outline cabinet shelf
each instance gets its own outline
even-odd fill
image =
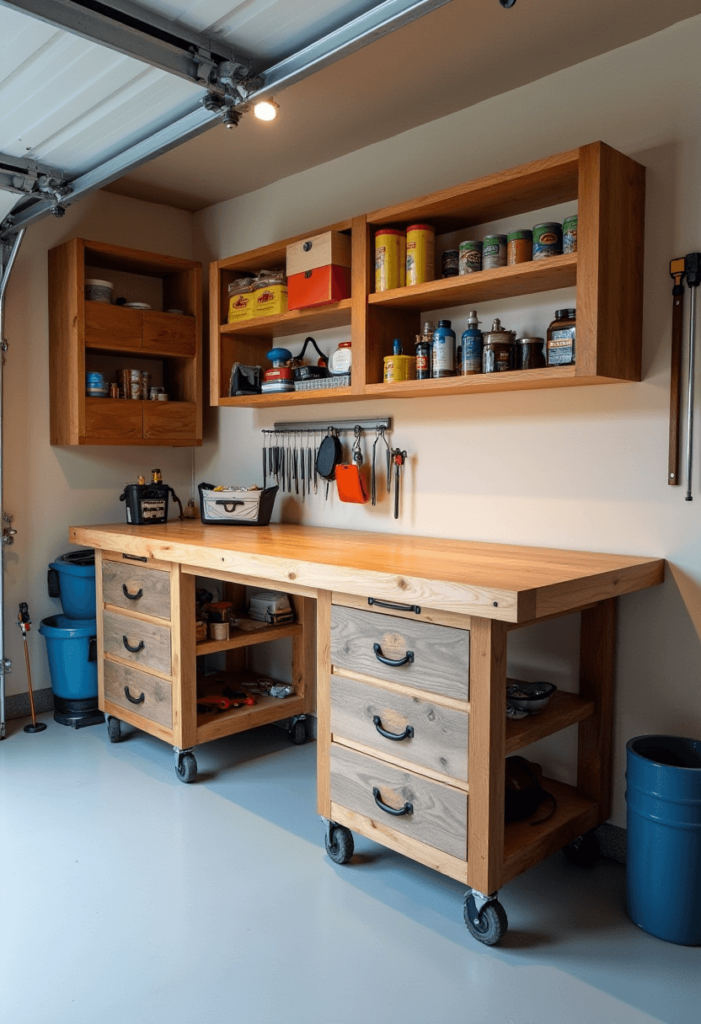
[[[506,754],[509,755],[530,744],[589,718],[594,714],[595,708],[594,702],[564,691],[556,691],[552,696],[547,706],[541,713],[518,720],[506,720]]]
[[[267,340],[304,333],[351,325],[351,299],[344,299],[321,307],[303,310],[294,310],[268,317],[260,317],[220,326],[220,333],[230,335],[242,334],[263,338]]]
[[[208,640],[197,643],[195,651],[197,656],[210,654],[247,647],[292,636],[301,635],[303,627],[298,623],[293,623],[278,625],[272,625],[254,620],[246,620],[244,629],[234,628],[232,635],[226,640]]]

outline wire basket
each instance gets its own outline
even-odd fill
[[[295,390],[300,391],[307,391],[321,389],[327,389],[341,387],[350,386],[351,378],[350,374],[340,374],[338,375],[295,382]]]

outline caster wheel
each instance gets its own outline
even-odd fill
[[[297,745],[301,745],[305,743],[307,738],[304,720],[297,719],[289,730],[290,737],[293,744]]]
[[[120,720],[111,716],[108,716],[107,723],[108,736],[111,743],[116,743],[120,742],[121,736],[121,727]]]
[[[506,913],[502,905],[496,900],[491,901],[485,905],[479,913],[476,920],[470,912],[468,897],[464,904],[464,918],[467,929],[474,938],[486,945],[490,946],[498,944],[508,929],[508,921]]]
[[[326,851],[330,858],[336,863],[341,865],[347,863],[352,859],[354,851],[354,843],[353,836],[350,830],[341,825],[332,825],[328,828],[325,840]]]
[[[183,755],[175,769],[177,777],[184,783],[191,783],[195,780],[197,773],[197,764],[194,754],[187,753]]]
[[[563,853],[569,862],[581,867],[590,868],[597,862],[600,856],[600,848],[598,839],[593,831],[590,831],[577,838],[563,848]]]

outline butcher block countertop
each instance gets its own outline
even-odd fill
[[[210,526],[195,519],[148,526],[117,524],[70,527],[70,541],[79,545],[177,563],[202,570],[201,575],[224,573],[250,577],[259,582],[343,593],[517,623],[540,619],[660,584],[664,578],[664,559],[650,557],[595,553],[392,534],[361,532],[277,523],[266,527]]]

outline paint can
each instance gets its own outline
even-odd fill
[[[563,233],[562,224],[555,222],[544,222],[533,227],[533,261],[539,260],[562,254],[563,248]]]
[[[407,227],[406,240],[406,285],[410,286],[434,280],[435,274],[435,230],[432,226],[424,224],[415,224]]]
[[[402,243],[401,239],[402,233],[398,230],[390,228],[380,228],[375,235],[375,292],[382,292],[400,287],[400,270]]]
[[[484,270],[505,267],[507,264],[507,235],[503,234],[497,234],[486,236],[483,242],[482,257],[482,266]]]

